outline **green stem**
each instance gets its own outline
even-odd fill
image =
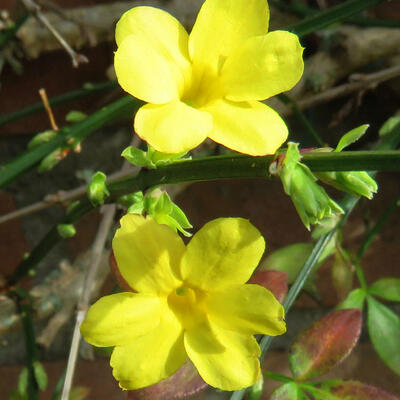
[[[392,19],[381,19],[368,17],[361,15],[353,15],[355,16],[345,18],[344,22],[353,24],[353,25],[373,27],[380,27],[399,28],[400,24],[398,20]],[[289,12],[297,15],[302,18],[318,15],[321,11],[307,6],[299,2],[290,3],[282,1],[271,0],[268,2],[272,5],[285,12]]]
[[[137,175],[116,181],[107,185],[111,195],[107,202],[115,201],[119,196],[159,185],[189,182],[195,182],[239,178],[268,178],[268,168],[275,156],[256,157],[237,155],[220,156],[208,157],[182,161],[152,170],[142,169]],[[400,151],[388,151],[382,152],[376,151],[356,152],[306,153],[301,160],[313,170],[323,171],[342,170],[364,170],[366,165],[371,166],[376,170],[391,168],[389,170],[400,169]],[[8,284],[14,284],[26,275],[30,270],[34,270],[50,249],[61,240],[56,225],[39,243],[32,251],[29,257],[22,261],[18,267],[8,279]],[[79,205],[66,215],[60,223],[65,224],[72,224],[94,208],[86,198],[80,201]],[[384,157],[388,157],[392,160],[389,164]]]
[[[359,261],[357,260],[356,259],[354,263],[356,275],[362,288],[366,291],[368,288],[367,282],[363,271]]]
[[[381,230],[388,220],[394,213],[399,207],[400,195],[394,199],[390,205],[378,219],[374,226],[368,232],[365,239],[361,245],[357,253],[357,258],[359,262],[364,254],[371,244],[374,238]]]
[[[86,84],[80,89],[74,90],[53,98],[48,101],[52,107],[56,106],[75,100],[88,96],[94,95],[102,92],[117,88],[117,82],[112,81],[95,84]],[[0,115],[0,126],[4,125],[8,123],[34,114],[41,111],[45,110],[44,106],[42,102],[38,102],[38,103],[31,105],[19,110],[9,114]]]
[[[300,110],[295,101],[285,94],[281,94],[277,96],[283,103],[289,105],[292,109],[293,113],[298,120],[302,125],[305,130],[315,143],[321,147],[325,146],[324,140],[322,140],[317,132],[307,118],[304,113]]]
[[[29,376],[28,387],[28,396],[29,400],[34,400],[38,399],[39,388],[35,376],[34,367],[34,363],[38,360],[38,356],[35,335],[32,314],[32,308],[30,302],[31,300],[24,293],[22,299],[20,293],[24,291],[18,290],[13,293],[17,298],[17,303],[22,322],[25,340],[26,356],[26,364]]]
[[[54,139],[47,143],[41,145],[25,152],[4,166],[0,171],[0,188],[5,186],[8,183],[43,159],[47,155],[61,146],[65,145],[71,138],[75,143],[79,142],[92,132],[99,128],[106,123],[116,118],[123,113],[134,108],[139,102],[131,96],[125,96],[94,113],[75,125],[62,128]]]
[[[340,22],[353,15],[359,12],[382,2],[384,0],[349,0],[345,2],[314,15],[310,16],[304,20],[290,26],[286,29],[301,37],[326,27],[335,23]]]

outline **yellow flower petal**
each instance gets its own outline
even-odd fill
[[[185,246],[179,235],[170,228],[165,225],[158,224],[151,218],[144,218],[143,216],[132,214],[126,214],[120,221],[121,227],[117,231],[113,240],[113,248],[118,267],[122,276],[132,288],[139,292],[162,295],[168,293],[175,288],[179,286],[180,281],[177,277],[179,263],[185,250]]]
[[[250,277],[257,265],[264,251],[265,243],[260,233],[249,221],[239,218],[219,218],[204,225],[193,237],[187,247],[181,263],[181,273],[182,279],[199,288],[206,290],[215,290],[245,283]]]
[[[304,65],[302,57],[303,49],[300,43],[297,35],[284,31],[274,31],[263,36],[259,36],[251,38],[238,48],[231,55],[226,61],[221,72],[222,80],[222,84],[225,88],[226,97],[231,100],[237,101],[262,100],[291,89],[299,80],[303,74]]]
[[[142,388],[156,383],[172,375],[186,360],[186,354],[183,343],[183,338],[182,329],[179,323],[173,314],[166,307],[162,317],[158,326],[149,333],[134,339],[127,345],[115,347],[110,360],[110,364],[113,369],[113,375],[119,382],[122,389],[132,390]]]
[[[166,12],[154,7],[135,7],[125,13],[117,24],[116,33],[116,40],[119,47],[115,55],[115,68],[118,80],[123,89],[139,99],[157,104],[162,104],[177,98],[184,89],[186,80],[190,79],[190,65],[188,51],[188,34],[180,23],[176,19]]]
[[[212,116],[208,113],[204,111],[200,111],[179,101],[174,101],[164,105],[158,105],[148,104],[140,108],[136,115],[134,124],[137,134],[159,152],[168,153],[179,153],[188,151],[195,147],[205,140],[212,127]]]
[[[197,369],[201,377],[209,384],[214,387],[224,390],[238,390],[249,386],[255,383],[260,373],[260,367],[258,358],[260,351],[258,344],[254,337],[250,335],[246,335],[223,329],[215,325],[202,324],[184,333],[184,342],[186,351],[189,357]]]
[[[220,292],[210,292],[206,302],[206,306],[210,319],[221,327],[243,333],[250,334],[264,334],[274,336],[285,333],[286,329],[284,319],[284,311],[283,306],[279,303],[271,292],[261,286],[248,284],[235,288],[230,288]]]
[[[255,156],[260,156],[268,154],[274,154],[287,138],[288,130],[284,122],[278,114],[272,109],[266,105],[257,101],[237,103],[225,100],[217,100],[203,108],[212,114],[214,127],[208,136],[213,140],[233,150],[243,153]]]
[[[145,334],[153,329],[159,324],[161,307],[159,298],[146,295],[124,292],[103,297],[91,306],[85,319],[81,326],[81,331],[82,335],[87,342],[96,346],[109,346],[122,345],[131,342],[134,337]]]
[[[200,66],[204,69],[213,71],[213,73],[217,73],[225,60],[234,50],[238,46],[249,37],[266,34],[268,29],[269,12],[267,1],[263,0],[206,0],[203,5],[198,15],[189,39],[189,50],[191,58],[194,64]]]

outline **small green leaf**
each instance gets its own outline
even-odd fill
[[[364,124],[346,133],[340,140],[335,150],[333,151],[338,152],[339,152],[353,143],[360,139],[365,133],[369,126],[368,124]]]
[[[121,154],[122,158],[123,157],[130,163],[137,166],[150,168],[153,169],[157,166],[149,159],[149,158],[147,153],[139,149],[132,146],[128,146]]]
[[[351,291],[347,297],[343,302],[339,303],[336,309],[340,310],[357,308],[361,310],[363,309],[364,302],[366,297],[366,292],[362,289],[358,288]]]
[[[65,118],[67,122],[74,123],[76,123],[82,121],[87,118],[88,115],[83,112],[76,110],[72,110],[67,114]]]
[[[106,176],[102,171],[98,171],[92,176],[92,180],[88,187],[88,195],[89,199],[94,207],[103,205],[105,200],[110,194],[107,188],[106,183]]]
[[[371,285],[368,290],[368,293],[382,298],[386,300],[400,302],[400,279],[396,278],[382,278]]]
[[[48,383],[48,379],[47,374],[41,363],[39,361],[35,361],[33,364],[33,368],[36,381],[40,390],[44,391],[46,388]]]
[[[291,383],[286,383],[280,386],[276,389],[273,392],[270,397],[270,400],[298,400],[302,399],[304,395],[301,391],[300,389],[295,382],[289,382]]]
[[[166,192],[163,192],[156,202],[154,209],[154,213],[157,214],[161,214],[170,215],[172,211],[172,202],[170,198]]]
[[[131,206],[133,204],[139,202],[143,202],[144,198],[144,195],[142,191],[139,191],[125,195],[122,196],[118,198],[118,203],[127,208]]]
[[[57,230],[59,234],[62,238],[70,238],[74,236],[75,236],[76,232],[74,225],[70,224],[58,224],[57,226]]]
[[[368,329],[372,344],[384,363],[396,373],[400,375],[400,317],[387,307],[376,300],[371,296],[367,296],[368,306]]]
[[[26,395],[27,393],[28,386],[29,374],[28,369],[25,367],[24,367],[21,372],[18,379],[18,384],[17,389],[18,387],[18,393],[21,397]]]
[[[302,380],[314,378],[323,375],[329,371],[348,356],[358,341],[361,331],[362,320],[361,311],[358,309],[342,310],[332,312],[322,318],[300,334],[291,347],[289,359],[291,371],[296,380]]]
[[[394,129],[396,129],[399,124],[400,126],[400,115],[395,115],[397,116],[390,117],[381,127],[379,131],[379,134],[381,137],[391,133]]]
[[[29,142],[27,146],[28,149],[32,149],[44,143],[46,143],[50,141],[56,137],[58,133],[59,132],[57,132],[53,130],[46,130],[46,131],[39,133],[32,138]]]
[[[130,206],[127,210],[127,213],[130,214],[142,214],[144,211],[145,209],[143,200],[139,202],[135,203]]]
[[[337,246],[334,259],[333,265],[331,270],[332,282],[334,287],[336,291],[337,296],[340,300],[344,300],[349,294],[353,286],[353,277],[355,268],[354,268],[351,254],[340,246]]]

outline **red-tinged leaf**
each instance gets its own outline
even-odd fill
[[[282,303],[287,293],[288,288],[287,285],[287,280],[288,276],[285,272],[270,270],[265,271],[258,271],[254,273],[248,282],[250,284],[257,284],[262,286],[266,288],[271,291],[278,300],[278,301]]]
[[[270,396],[270,400],[299,400],[303,398],[301,390],[299,388],[295,382],[290,382],[284,384],[280,386],[276,389],[274,391]]]
[[[303,380],[312,378],[323,375],[347,357],[357,343],[361,332],[362,320],[362,315],[360,309],[351,309],[332,312],[316,322],[310,327],[301,333],[292,346],[289,357],[290,365],[293,374],[297,380]]]
[[[111,270],[115,277],[117,281],[119,286],[125,291],[133,291],[133,290],[122,276],[119,269],[113,252],[111,252],[109,263],[110,263]]]
[[[380,388],[356,381],[334,381],[336,382],[329,381],[331,382],[322,383],[321,388],[327,391],[339,399],[344,400],[400,400],[400,398],[389,393]]]
[[[183,399],[193,395],[203,390],[208,386],[199,375],[192,363],[188,362],[181,367],[174,375],[154,385],[138,390],[129,391],[127,395],[127,400],[174,400]]]

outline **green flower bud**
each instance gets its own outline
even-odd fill
[[[76,230],[74,226],[71,224],[60,224],[58,225],[57,226],[57,230],[60,236],[64,238],[68,238],[72,237],[76,234]]]
[[[316,178],[308,167],[300,162],[300,154],[297,143],[289,142],[287,150],[280,173],[280,177],[285,191],[291,198],[302,221],[308,230],[310,230],[310,224],[318,224],[324,218],[343,213],[342,208],[334,201],[330,198],[323,188],[316,183]]]
[[[43,172],[48,171],[54,168],[65,156],[64,150],[62,148],[58,148],[58,149],[49,154],[44,158],[42,160],[37,169],[39,173]]]
[[[315,174],[321,181],[334,187],[339,190],[347,192],[353,195],[358,197],[363,196],[369,199],[373,198],[373,194],[377,192],[378,186],[376,182],[367,172],[363,171],[339,171],[335,172],[320,172]]]
[[[92,180],[88,187],[88,195],[89,199],[94,206],[98,206],[103,205],[105,200],[110,194],[107,188],[105,183],[106,179],[106,175],[103,172],[99,171],[93,174]]]
[[[27,145],[28,149],[31,149],[48,142],[56,137],[58,133],[56,131],[52,130],[46,130],[46,131],[39,133],[32,138]]]

